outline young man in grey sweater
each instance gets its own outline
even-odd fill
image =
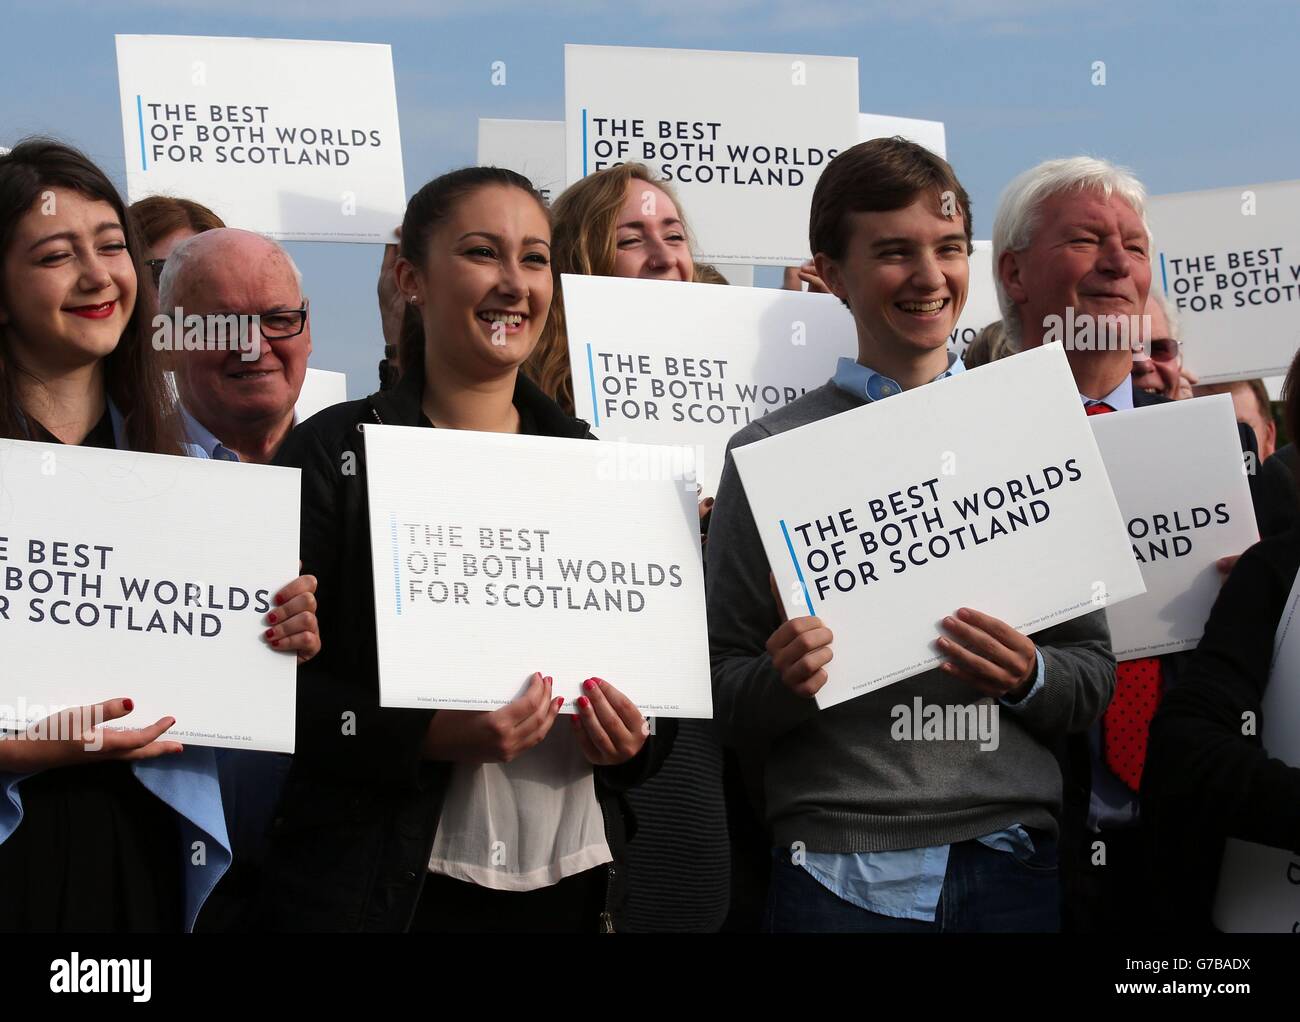
[[[1067,733],[1085,731],[1103,712],[1114,688],[1115,664],[1102,611],[1026,636],[976,609],[957,607],[935,632],[944,663],[931,671],[821,711],[813,702],[833,655],[833,635],[816,616],[785,620],[744,490],[729,453],[713,510],[707,552],[708,614],[716,718],[726,741],[762,763],[767,817],[775,847],[766,923],[774,931],[1050,931],[1058,929],[1057,838],[1062,781],[1055,754]],[[966,298],[972,231],[968,197],[947,163],[918,145],[884,138],[849,148],[826,167],[811,201],[810,239],[819,275],[855,316],[858,360],[842,359],[831,381],[738,432],[728,450],[963,371],[946,344]],[[927,719],[992,721],[994,728],[940,730],[899,727],[900,707],[911,713],[918,701]],[[888,628],[888,621],[862,621],[862,628]]]

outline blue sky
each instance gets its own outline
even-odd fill
[[[586,3],[503,0],[226,0],[221,4],[179,0],[67,0],[0,5],[5,51],[0,61],[0,145],[31,133],[53,134],[85,148],[124,189],[125,180],[113,39],[115,33],[257,36],[384,42],[393,47],[407,186],[411,192],[440,172],[474,162],[478,117],[562,118],[564,43],[661,46],[856,56],[859,60],[861,110],[946,121],[948,156],[972,197],[977,237],[988,237],[999,191],[1012,176],[1041,159],[1085,151],[1134,167],[1153,194],[1300,178],[1300,134],[1294,121],[1300,92],[1300,7],[1292,0],[1260,0],[1230,8],[1218,3],[1120,0],[803,0],[762,3],[748,0],[625,0]],[[314,366],[347,372],[352,398],[374,390],[381,340],[374,292],[380,249],[359,245],[291,245],[313,304]],[[491,64],[507,63],[507,85],[491,85]],[[1092,86],[1092,62],[1105,61],[1107,85]]]

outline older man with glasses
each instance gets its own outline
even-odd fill
[[[208,458],[264,464],[270,462],[295,422],[294,409],[305,378],[311,343],[308,303],[302,292],[301,276],[287,252],[274,241],[247,231],[225,228],[207,231],[183,241],[167,257],[159,284],[160,316],[169,318],[178,328],[167,332],[178,352],[173,361],[187,439]],[[196,343],[195,332],[201,325],[203,343]]]
[[[1145,218],[1145,188],[1128,170],[1088,156],[1042,162],[1014,179],[1003,194],[993,227],[995,278],[1004,326],[1014,352],[1050,341],[1054,324],[1093,325],[1092,336],[1108,343],[1072,343],[1076,338],[1061,337],[1083,408],[1088,415],[1122,412],[1164,403],[1176,394],[1178,344],[1158,298],[1151,304],[1151,238]],[[1186,821],[1162,819],[1158,839],[1146,823],[1139,795],[1150,722],[1164,690],[1177,682],[1182,654],[1123,661],[1118,665],[1115,694],[1101,721],[1085,735],[1073,735],[1061,751],[1065,788],[1061,845],[1064,929],[1079,932],[1135,932],[1152,927],[1156,902],[1169,897],[1178,863],[1166,861],[1159,881],[1150,856],[1167,850]],[[1108,323],[1130,323],[1151,316],[1144,346],[1125,333],[1107,334]],[[1258,463],[1257,440],[1249,427],[1241,426],[1240,442],[1248,464]],[[1222,559],[1219,570],[1227,570],[1236,557]],[[1203,850],[1180,850],[1189,857]]]

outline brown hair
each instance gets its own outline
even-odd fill
[[[554,286],[551,309],[539,342],[524,369],[540,388],[570,414],[575,410],[561,282],[561,274],[613,276],[617,252],[616,231],[619,213],[624,203],[628,183],[633,180],[644,181],[663,191],[677,208],[689,241],[691,237],[681,205],[671,186],[655,177],[648,167],[640,163],[625,163],[598,171],[567,188],[553,203],[552,269]]]
[[[152,196],[133,203],[128,210],[139,231],[143,246],[149,249],[168,236],[180,230],[189,230],[197,234],[211,230],[225,228],[226,224],[209,208],[192,200],[168,196]]]
[[[425,267],[429,238],[434,228],[448,217],[456,204],[481,188],[494,185],[518,188],[533,197],[550,223],[551,215],[544,199],[528,178],[513,171],[496,167],[467,167],[444,174],[423,185],[409,200],[402,224],[399,250],[401,255],[421,270]],[[412,304],[405,307],[398,346],[400,372],[403,377],[423,376],[425,363],[425,340],[422,320],[417,309]]]
[[[1281,395],[1283,406],[1283,418],[1290,442],[1300,444],[1300,351],[1297,351],[1284,380]]]
[[[962,358],[965,368],[972,369],[1001,359],[1013,353],[1008,340],[1002,320],[996,320],[981,329],[974,340],[969,344]]]
[[[693,281],[699,283],[730,285],[727,279],[713,264],[697,263],[694,268]]]
[[[843,258],[849,238],[848,215],[857,212],[881,212],[899,210],[911,205],[921,193],[930,193],[941,200],[944,193],[953,193],[962,214],[969,253],[973,252],[973,226],[969,196],[947,161],[918,144],[895,137],[875,139],[855,145],[837,155],[828,163],[815,188],[810,207],[809,240],[812,254],[823,253],[835,260]]]
[[[1267,421],[1271,421],[1273,417],[1272,406],[1266,387],[1261,378],[1203,385],[1198,385],[1192,389],[1195,396],[1205,396],[1217,394],[1229,394],[1238,389],[1244,387],[1253,394],[1263,418]]]
[[[12,243],[19,222],[34,208],[45,190],[58,187],[74,191],[89,199],[108,203],[116,212],[137,277],[137,302],[114,350],[102,359],[106,393],[123,415],[127,442],[132,450],[142,452],[181,454],[175,411],[139,300],[139,283],[143,278],[138,233],[119,194],[101,170],[80,151],[51,139],[31,138],[20,141],[9,153],[0,155],[0,263]],[[29,375],[14,359],[7,330],[0,327],[0,437],[24,439],[29,435],[19,398],[16,376],[21,373]]]

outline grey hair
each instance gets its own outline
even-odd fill
[[[1008,341],[1016,351],[1021,346],[1021,327],[1017,307],[1005,290],[998,268],[1004,251],[1021,251],[1030,245],[1039,224],[1041,206],[1050,196],[1069,191],[1099,191],[1107,199],[1116,193],[1137,212],[1151,237],[1145,214],[1146,190],[1131,170],[1101,159],[1085,155],[1044,161],[1017,176],[1002,193],[993,225],[992,239],[995,286]]]
[[[174,307],[174,298],[180,289],[179,285],[182,277],[190,263],[195,261],[194,242],[205,235],[214,232],[201,232],[179,243],[166,258],[158,286],[158,300],[159,310],[169,310]],[[260,234],[254,234],[275,248],[286,261],[293,273],[300,292],[303,284],[303,276],[288,252],[279,242]],[[234,230],[229,227],[219,230]],[[253,234],[254,232],[239,232]]]
[[[1149,293],[1149,299],[1157,303],[1164,314],[1169,326],[1170,337],[1176,340],[1181,340],[1181,320],[1172,302],[1164,294],[1161,289],[1153,286]]]

